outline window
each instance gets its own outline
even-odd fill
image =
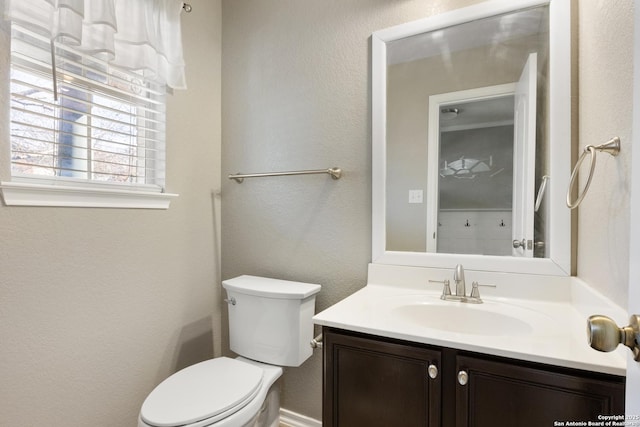
[[[5,203],[27,205],[123,207],[166,208],[172,195],[164,193],[165,166],[165,86],[144,78],[141,72],[135,72],[113,67],[99,57],[85,54],[66,45],[56,43],[53,56],[50,40],[13,22],[11,29],[10,106],[11,183],[2,182]]]

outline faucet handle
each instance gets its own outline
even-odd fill
[[[450,283],[451,282],[447,279],[443,280],[429,280],[430,283],[440,283],[444,284],[441,298],[444,299],[447,295],[451,295]]]
[[[472,283],[472,290],[470,296],[471,298],[475,298],[480,299],[479,286],[496,288],[497,286],[493,284],[480,284],[476,281],[475,281],[473,282]]]

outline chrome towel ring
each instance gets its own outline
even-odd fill
[[[620,139],[615,137],[599,146],[587,145],[577,162],[572,172],[566,198],[566,204],[571,209],[578,207],[584,198],[588,190],[592,180],[595,168],[596,160],[596,152],[606,152],[615,157],[620,153]],[[575,201],[571,201],[571,194],[579,172],[580,167],[588,153],[590,156],[590,165],[589,174],[587,181],[581,194],[579,193],[577,198]]]

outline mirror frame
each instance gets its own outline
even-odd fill
[[[571,212],[564,203],[570,175],[571,163],[571,12],[570,0],[491,0],[374,32],[372,36],[372,263],[439,268],[452,268],[459,263],[469,270],[563,276],[571,275]],[[415,35],[469,22],[475,20],[516,11],[521,9],[549,5],[549,41],[549,78],[548,117],[550,176],[547,188],[549,211],[549,234],[550,238],[548,258],[524,258],[503,256],[387,251],[386,246],[386,114],[387,69],[386,43]]]

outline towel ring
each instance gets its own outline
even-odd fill
[[[550,177],[548,175],[544,175],[542,178],[541,184],[538,190],[534,207],[534,212],[538,212],[539,209],[546,190],[547,184]]]
[[[596,161],[596,152],[606,152],[615,157],[620,153],[620,139],[615,137],[599,146],[587,145],[577,162],[572,172],[566,198],[567,208],[574,209],[580,205],[586,194],[590,186],[594,173]],[[589,174],[587,181],[581,194],[580,193],[575,201],[571,202],[571,194],[579,172],[580,167],[588,153],[590,156],[590,163]]]

